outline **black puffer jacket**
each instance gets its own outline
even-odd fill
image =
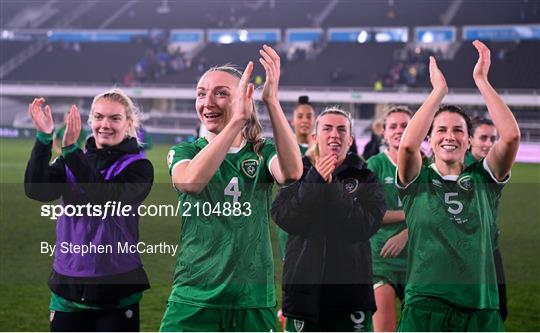
[[[303,160],[304,170],[302,178],[297,182],[280,190],[272,206],[272,215],[277,224],[289,234],[286,250],[283,274],[283,312],[288,317],[317,322],[323,313],[348,313],[359,310],[376,311],[372,283],[371,253],[369,239],[380,227],[386,207],[382,188],[375,174],[367,169],[364,162],[355,154],[349,154],[343,163],[334,171],[332,183],[327,185],[306,156]]]

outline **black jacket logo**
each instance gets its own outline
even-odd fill
[[[344,182],[344,186],[345,190],[348,194],[352,194],[353,193],[357,190],[359,183],[359,182],[357,179],[353,178],[347,178],[342,182]]]

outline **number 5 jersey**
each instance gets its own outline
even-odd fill
[[[429,166],[424,165],[416,179],[404,188],[398,184],[409,230],[409,245],[407,284],[405,291],[405,305],[428,298],[441,299],[455,306],[476,309],[498,309],[498,293],[493,258],[493,234],[495,230],[495,218],[501,191],[507,180],[500,182],[495,179],[485,161],[479,161],[465,168],[459,176],[441,176],[433,163]]]

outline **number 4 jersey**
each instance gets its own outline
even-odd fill
[[[201,193],[189,195],[178,191],[182,217],[182,223],[179,252],[174,275],[173,289],[169,301],[184,303],[201,307],[220,308],[251,308],[272,307],[276,304],[273,265],[269,226],[269,209],[271,202],[271,191],[274,180],[269,170],[271,159],[276,156],[275,145],[269,140],[265,140],[259,155],[255,154],[253,144],[244,142],[239,148],[231,148],[219,168]],[[193,159],[208,143],[205,138],[201,138],[192,143],[183,142],[173,147],[167,155],[170,175],[180,163]]]
[[[498,309],[498,294],[493,259],[492,233],[495,227],[495,218],[498,200],[505,182],[498,182],[491,173],[486,163],[481,161],[466,167],[459,176],[441,176],[437,171],[434,164],[430,166],[423,166],[417,178],[405,188],[400,188],[409,234],[409,250],[407,283],[405,293],[405,305],[431,297],[441,299],[455,306],[474,309]]]

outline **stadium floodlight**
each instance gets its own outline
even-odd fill
[[[358,35],[357,39],[358,43],[365,43],[367,41],[368,37],[368,32],[366,30],[362,30]]]
[[[220,44],[229,44],[233,43],[234,39],[230,34],[224,34],[220,36],[218,40]]]
[[[3,30],[1,35],[1,39],[13,39],[14,37],[14,32],[9,30]]]
[[[388,42],[392,40],[392,39],[389,33],[385,32],[377,32],[375,36],[376,43],[377,42]]]
[[[427,32],[422,35],[421,40],[424,43],[431,43],[435,40],[434,39],[433,33],[429,32]]]
[[[240,30],[239,35],[239,40],[242,42],[246,42],[248,39],[248,31],[246,30]]]

